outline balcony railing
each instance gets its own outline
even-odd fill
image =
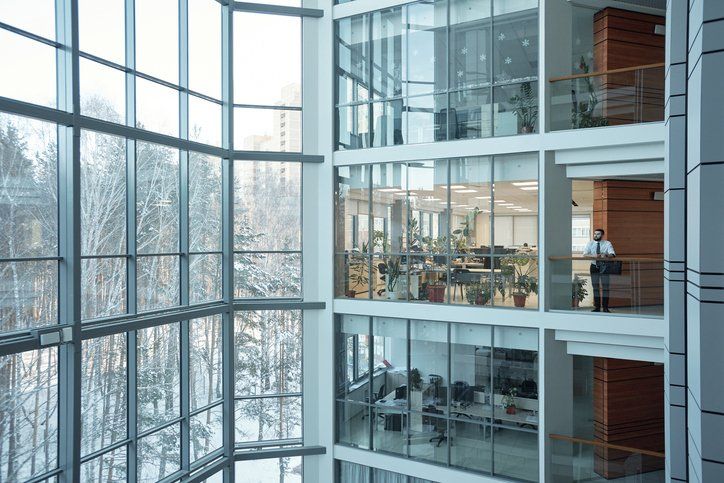
[[[632,481],[639,482],[656,483],[665,481],[665,453],[584,439],[555,434],[550,434],[550,447],[549,466],[551,473],[551,481],[562,483],[579,482]]]
[[[664,63],[659,63],[632,67],[550,78],[550,125],[552,131],[662,121],[664,114]]]
[[[663,275],[663,259],[651,257],[620,257],[601,259],[589,257],[551,256],[549,260],[550,278],[551,282],[549,307],[553,310],[580,311],[590,311],[598,305],[603,309],[606,305],[604,297],[608,297],[608,306],[611,312],[619,314],[663,317],[664,280]],[[599,275],[591,273],[597,271],[606,272]],[[597,295],[600,304],[594,303]],[[597,287],[592,286],[596,277]],[[592,270],[592,264],[597,267]]]

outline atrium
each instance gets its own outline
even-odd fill
[[[724,482],[724,217],[724,147],[723,136],[724,2],[711,0],[272,0],[0,0],[0,483],[283,483]]]

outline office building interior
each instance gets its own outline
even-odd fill
[[[724,150],[721,140],[724,11],[718,0],[177,0],[0,0],[0,483],[257,483],[724,482],[723,279]]]

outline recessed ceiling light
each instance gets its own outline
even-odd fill
[[[400,189],[396,188],[381,188],[377,190],[381,192],[396,192],[401,191]]]
[[[528,186],[526,187],[522,187],[519,189],[529,191],[535,190],[538,190],[538,187],[536,186]]]
[[[492,197],[488,196],[478,196],[480,197],[475,197],[475,199],[489,199]]]
[[[439,204],[443,205],[447,205],[447,202],[440,202]]]
[[[463,190],[455,190],[455,193],[476,193],[477,191],[478,190],[470,189],[465,189]]]
[[[451,185],[449,188],[454,190],[459,189],[466,189],[466,186],[462,185]],[[441,187],[444,189],[448,189],[448,187],[444,186]]]
[[[506,203],[506,201],[501,199],[502,200],[494,200],[494,203]]]
[[[470,205],[456,205],[455,208],[466,208]]]
[[[507,207],[512,208],[516,206],[514,203],[503,203],[499,205],[503,207]]]
[[[535,181],[531,181],[529,182],[513,182],[512,184],[515,186],[537,186],[539,182]]]

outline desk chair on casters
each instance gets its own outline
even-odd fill
[[[446,420],[437,417],[433,420],[432,417],[427,417],[428,424],[432,419],[434,422],[435,430],[438,434],[429,440],[430,443],[437,442],[437,447],[439,447],[443,442],[448,440],[447,431],[447,425]],[[438,409],[433,406],[428,406],[423,408],[423,412],[435,414],[443,414],[445,411]]]
[[[379,400],[383,399],[386,395],[385,390],[385,385],[383,384],[379,389],[377,393],[373,393],[372,397],[368,396],[365,396],[365,402],[371,404],[375,404]],[[376,416],[382,417],[384,415],[375,413]],[[363,415],[362,419],[363,421],[367,415]]]

